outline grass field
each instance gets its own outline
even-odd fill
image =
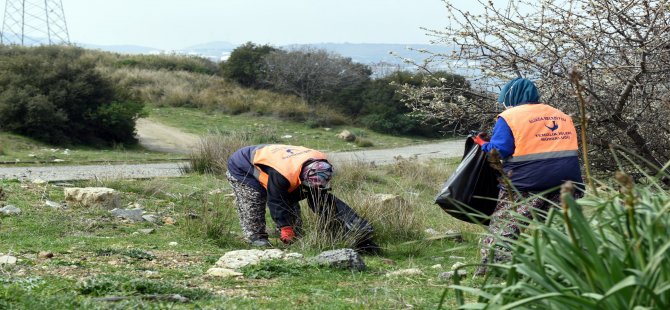
[[[53,146],[20,136],[4,132],[0,132],[0,164],[9,165],[33,165],[56,164],[75,164],[98,163],[118,163],[144,162],[173,160],[184,157],[184,155],[160,153],[147,150],[139,146],[126,147],[120,146],[104,149],[96,149],[88,147],[75,147],[69,148]]]
[[[245,277],[224,280],[207,276],[205,272],[226,251],[249,248],[242,241],[238,222],[227,181],[213,176],[194,175],[173,179],[133,180],[102,180],[72,184],[78,186],[107,186],[121,192],[122,205],[140,205],[146,212],[175,219],[175,224],[154,224],[146,222],[132,222],[113,217],[107,210],[91,209],[75,206],[57,210],[44,206],[46,200],[63,201],[63,188],[53,184],[40,185],[3,180],[4,204],[13,204],[23,211],[20,215],[1,218],[0,227],[0,253],[11,254],[19,259],[15,266],[0,266],[0,308],[51,309],[94,308],[171,308],[350,309],[435,308],[447,283],[438,279],[438,273],[448,271],[455,262],[467,263],[477,260],[479,227],[455,221],[431,202],[441,183],[455,166],[455,160],[434,161],[427,164],[404,160],[392,165],[368,169],[356,165],[341,168],[334,185],[335,194],[367,217],[376,228],[384,253],[379,256],[365,256],[367,270],[360,272],[334,269],[307,264],[271,262],[243,270]],[[365,201],[373,193],[398,194],[407,201],[396,209],[373,210]],[[321,251],[305,240],[289,246],[277,245],[279,240],[272,238],[272,242],[280,248],[310,256],[317,255]],[[463,232],[464,242],[438,238],[431,240],[427,228],[440,232],[456,230]],[[187,303],[148,300],[142,298],[154,294],[179,294],[190,299]],[[424,274],[412,276],[388,277],[387,272],[418,267]],[[128,298],[117,302],[95,300],[111,296]],[[412,223],[399,223],[391,218],[414,217]],[[43,251],[53,252],[53,259],[41,258],[37,255]],[[138,231],[149,227],[155,229],[150,235]],[[407,234],[398,233],[403,229],[410,230]],[[311,211],[303,211],[308,219]]]
[[[367,148],[390,148],[428,142],[436,140],[419,137],[402,137],[377,133],[364,128],[349,126],[336,126],[329,128],[314,127],[309,124],[286,121],[271,117],[263,117],[248,115],[238,115],[232,116],[216,112],[210,113],[195,109],[162,107],[149,109],[150,118],[169,125],[182,129],[187,132],[202,135],[211,132],[228,132],[243,131],[256,132],[261,131],[274,133],[281,143],[300,145],[324,151],[348,151],[362,148],[354,142],[347,142],[336,137],[344,128],[359,137],[372,142],[372,146]]]

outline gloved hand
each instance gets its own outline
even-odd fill
[[[293,242],[295,238],[295,233],[292,228],[291,226],[285,226],[280,228],[280,239],[283,243],[288,244]]]
[[[474,142],[481,146],[489,141],[490,139],[487,133],[485,132],[480,132],[478,135],[472,138]]]

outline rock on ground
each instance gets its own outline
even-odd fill
[[[216,267],[238,270],[245,266],[258,264],[260,261],[265,260],[284,259],[285,260],[302,258],[302,255],[298,253],[287,253],[278,249],[268,249],[264,250],[252,249],[250,250],[236,250],[225,253],[215,264]]]
[[[21,213],[21,209],[18,208],[12,205],[7,205],[7,206],[0,208],[0,214],[7,215],[18,215]]]
[[[321,265],[327,265],[333,267],[360,271],[365,269],[366,266],[361,256],[355,250],[351,249],[337,249],[323,252],[317,256],[312,259],[316,262]]]
[[[120,207],[120,200],[118,192],[111,188],[97,187],[75,188],[64,188],[65,201],[69,204],[81,205],[85,207],[94,208],[112,209]]]

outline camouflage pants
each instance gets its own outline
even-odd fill
[[[497,242],[505,242],[505,240],[516,240],[520,234],[521,226],[527,225],[519,215],[532,220],[532,210],[539,211],[548,211],[553,206],[551,202],[560,203],[560,193],[556,192],[545,195],[544,198],[537,196],[535,198],[533,193],[525,192],[520,193],[521,197],[514,202],[513,198],[508,191],[501,189],[499,193],[498,202],[494,212],[491,216],[488,228],[489,233],[481,242],[481,248],[482,264],[504,262],[510,259],[509,250],[502,246],[495,246],[493,253],[491,247]],[[519,195],[514,192],[513,195]]]
[[[245,238],[250,241],[260,238],[267,238],[265,215],[266,199],[266,195],[258,190],[237,180],[227,171],[226,176],[232,188],[234,194],[241,227]]]

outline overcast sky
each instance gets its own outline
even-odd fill
[[[205,0],[62,0],[71,42],[78,43],[109,45],[128,44],[167,49],[177,49],[196,44],[217,41],[226,41],[237,44],[249,41],[262,44],[284,45],[294,43],[343,43],[428,43],[430,39],[420,27],[435,29],[443,27],[447,24],[445,4],[439,0]],[[4,13],[5,0],[0,0],[0,7]],[[471,0],[459,0],[465,4]],[[38,3],[42,1],[30,0]]]

